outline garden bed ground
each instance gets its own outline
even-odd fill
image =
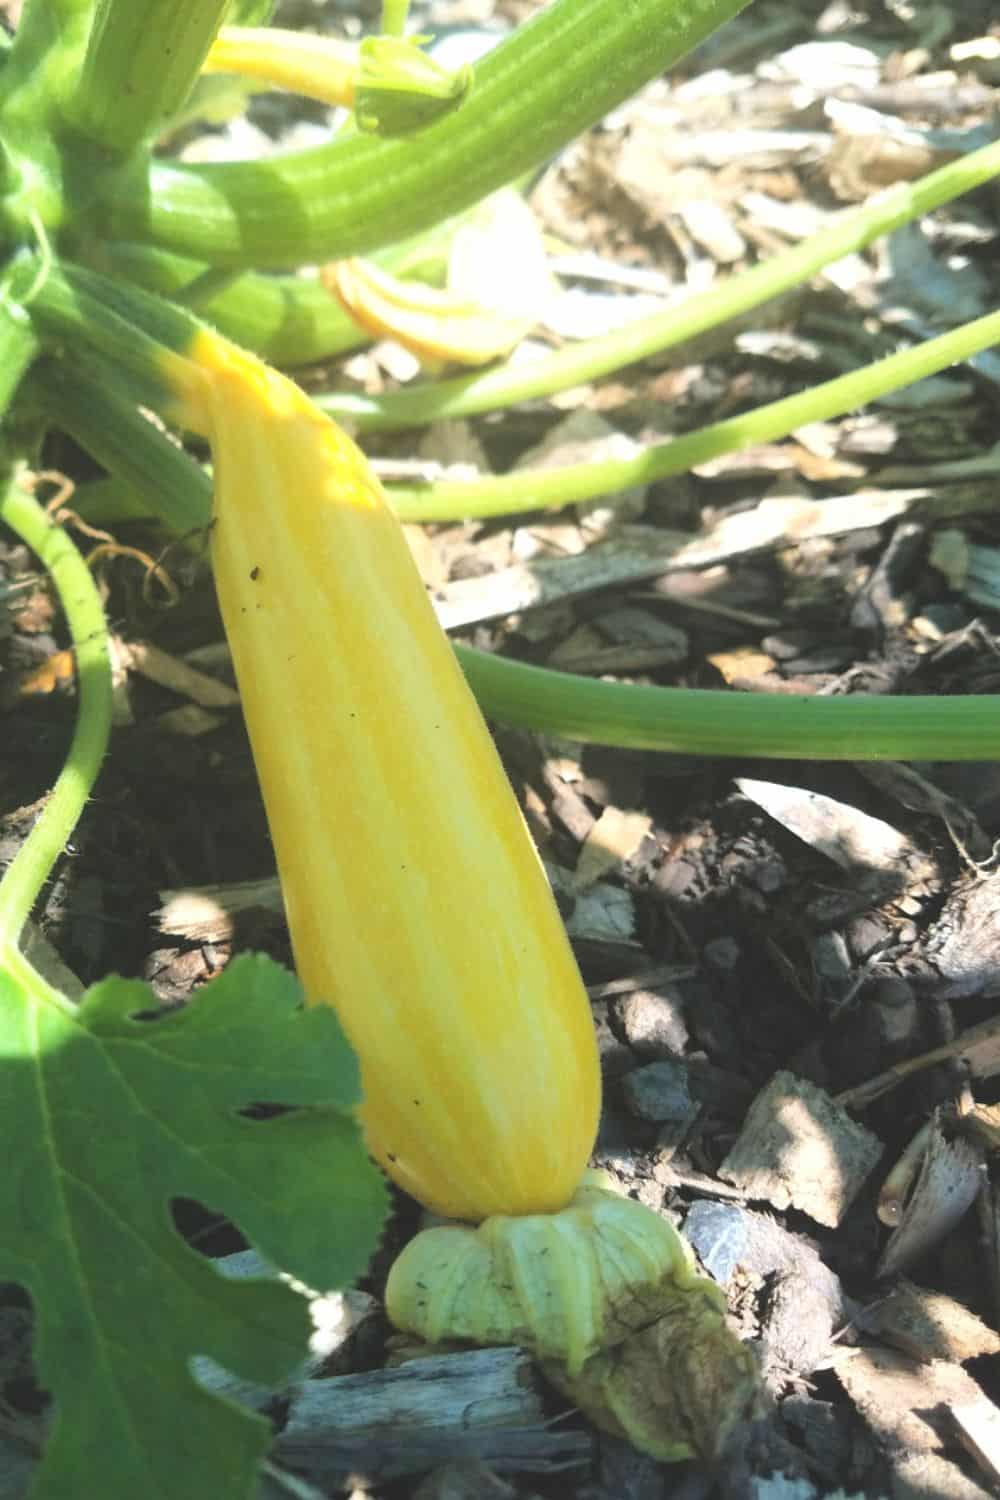
[[[541,1418],[564,1410],[548,1393],[519,1414],[536,1443],[437,1432],[365,1458],[385,1497],[552,1496],[621,1500],[716,1492],[806,1497],[836,1492],[949,1499],[993,1493],[1000,1478],[1000,1213],[989,1165],[998,1130],[1000,947],[1000,766],[703,760],[574,745],[496,726],[497,740],[556,888],[592,997],[608,1087],[596,1159],[642,1200],[684,1224],[703,1262],[725,1285],[739,1329],[758,1346],[769,1403],[759,1425],[711,1478],[688,1466],[663,1468],[572,1417],[543,1432]],[[990,353],[867,410],[606,503],[504,523],[429,528],[412,539],[422,573],[455,637],[546,665],[616,678],[747,693],[938,694],[1000,692],[1000,529],[996,517],[1000,354]],[[841,207],[988,139],[1000,89],[1000,32],[987,0],[956,7],[894,0],[790,4],[760,0],[666,83],[656,85],[547,169],[531,199],[558,246],[563,293],[538,341],[555,345],[642,315],[807,235]],[[181,1004],[239,950],[289,957],[251,758],[237,710],[212,685],[231,681],[209,577],[199,558],[173,548],[163,560],[184,606],[174,609],[129,557],[106,567],[113,622],[123,643],[118,729],[95,795],[37,916],[39,929],[83,983],[112,971],[150,978],[163,1005]],[[501,414],[365,442],[386,470],[464,462],[492,468],[611,455],[757,406],[992,309],[1000,286],[996,189],[955,204],[711,339],[580,390]],[[9,542],[0,550],[1,860],[9,860],[62,763],[73,721],[74,690],[57,611],[29,556]],[[388,1257],[417,1221],[403,1203],[356,1311],[361,1324],[323,1374],[380,1370],[387,1356],[377,1305]],[[307,378],[317,388],[380,390],[410,369],[384,347]],[[467,2],[416,7],[431,28],[504,27],[534,6]],[[239,1252],[240,1239],[193,1204],[178,1206],[179,1221],[207,1254]],[[301,1437],[275,1456],[328,1493],[340,1482]],[[913,1198],[888,1175],[925,1128],[922,1179]],[[0,1346],[14,1408],[31,1389],[15,1351]],[[195,914],[175,893],[216,886],[214,911]],[[286,7],[331,25],[358,6]],[[698,558],[667,545],[666,531],[701,538]],[[45,462],[79,474],[79,457],[61,445]],[[115,538],[155,548],[147,532],[124,529]],[[262,102],[255,129],[274,124]]]

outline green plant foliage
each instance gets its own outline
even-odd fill
[[[35,1355],[39,1381],[55,1398],[55,1419],[31,1500],[76,1500],[83,1493],[107,1500],[244,1500],[252,1491],[256,1461],[269,1443],[266,1422],[206,1393],[189,1372],[190,1358],[200,1353],[253,1382],[279,1383],[305,1354],[308,1329],[305,1302],[281,1282],[227,1280],[181,1238],[170,1217],[170,1200],[191,1197],[229,1218],[269,1261],[318,1289],[337,1288],[361,1273],[378,1237],[387,1201],[382,1179],[367,1159],[351,1112],[360,1095],[357,1064],[330,1008],[303,1009],[296,980],[269,959],[238,958],[185,1009],[146,1020],[156,1003],[145,984],[111,977],[90,990],[75,1013],[21,990],[0,974],[3,1049],[0,1112],[9,1168],[0,1180],[0,1276],[20,1283],[32,1296],[36,1322]],[[247,1110],[261,1104],[285,1106],[282,1112]]]

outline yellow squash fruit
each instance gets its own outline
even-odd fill
[[[183,396],[183,418],[210,438],[215,486],[212,556],[219,599],[274,845],[298,972],[309,1002],[333,1004],[360,1060],[364,1095],[361,1116],[369,1147],[390,1176],[425,1205],[449,1217],[477,1222],[491,1215],[543,1214],[564,1208],[580,1181],[595,1137],[601,1081],[588,1000],[544,872],[484,721],[432,609],[396,519],[359,449],[289,380],[215,335],[203,331],[186,354],[201,373]]]
[[[430,1341],[517,1342],[532,1351],[552,1381],[596,1422],[663,1459],[718,1456],[756,1409],[755,1362],[726,1323],[725,1298],[695,1267],[691,1253],[669,1220],[585,1171],[596,1128],[601,1091],[596,1045],[587,998],[546,878],[481,716],[424,591],[397,522],[359,450],[294,384],[211,333],[201,332],[183,356],[165,356],[161,373],[176,397],[178,418],[210,439],[216,490],[212,543],[217,589],[274,844],[297,965],[309,1002],[333,1004],[360,1058],[364,1096],[361,1114],[369,1145],[388,1173],[425,1205],[459,1222],[423,1231],[406,1246],[388,1278],[386,1307],[396,1326]]]

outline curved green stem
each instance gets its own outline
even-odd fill
[[[527,470],[468,481],[440,481],[421,486],[387,486],[399,516],[406,521],[439,521],[500,516],[545,508],[558,508],[679,474],[719,456],[757,443],[776,441],[810,422],[832,419],[964,360],[1000,341],[1000,312],[982,317],[948,333],[797,394],[649,448],[631,459],[583,463],[550,470]]]
[[[899,184],[861,208],[847,211],[826,229],[764,263],[635,324],[561,350],[530,367],[508,367],[417,385],[376,397],[340,392],[313,398],[330,415],[350,418],[363,430],[389,430],[503,408],[595,380],[639,360],[677,346],[780,295],[847,254],[861,250],[881,236],[990,181],[1000,173],[1000,141],[938,169],[916,182]]]
[[[726,757],[863,761],[898,759],[977,761],[1000,759],[1000,696],[910,697],[804,697],[685,689],[605,682],[523,664],[465,647],[456,647],[461,666],[485,714],[503,722],[580,741],[628,748]]]
[[[500,721],[591,742],[631,748],[737,757],[868,760],[889,758],[977,760],[994,759],[1000,752],[1000,699],[995,697],[907,698],[871,697],[803,698],[611,683],[540,668],[457,646],[462,667],[485,714]],[[134,510],[166,516],[171,500],[164,500],[162,475],[177,456],[167,438],[146,423],[138,436],[148,449],[141,463],[148,477]],[[190,464],[188,501],[199,523],[208,525],[211,509],[211,480],[202,470]],[[84,447],[94,451],[103,441],[99,426],[88,431],[87,422],[99,421],[88,400],[76,411],[74,431]],[[123,478],[125,463],[111,455],[108,467]]]
[[[76,655],[79,696],[78,719],[67,759],[41,815],[0,882],[0,954],[16,946],[30,910],[77,823],[98,774],[109,736],[112,704],[111,668],[107,624],[101,601],[87,565],[64,531],[52,522],[35,498],[19,487],[15,477],[0,500],[0,518],[30,547],[49,572],[64,611]]]
[[[378,140],[357,136],[263,162],[190,165],[142,164],[121,179],[101,186],[106,198],[99,217],[103,234],[112,238],[148,240],[222,266],[284,267],[372,250],[436,222],[542,162],[741,10],[744,0],[555,0],[478,65],[474,84],[462,106],[408,139]]]

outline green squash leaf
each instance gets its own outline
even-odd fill
[[[185,1009],[146,1020],[156,1005],[145,984],[111,978],[88,990],[75,1014],[48,1004],[0,974],[0,1124],[9,1164],[0,1184],[0,1277],[21,1283],[33,1299],[37,1377],[55,1400],[54,1422],[31,1500],[67,1500],[91,1493],[105,1500],[245,1500],[252,1492],[256,1462],[269,1443],[267,1423],[205,1392],[189,1371],[191,1356],[205,1354],[239,1376],[262,1383],[279,1383],[307,1352],[306,1303],[281,1282],[227,1280],[181,1238],[170,1217],[171,1200],[192,1198],[230,1218],[269,1262],[319,1290],[342,1286],[362,1271],[377,1241],[386,1202],[383,1180],[367,1160],[352,1112],[359,1098],[358,1066],[331,1009],[301,1009],[301,991],[293,976],[263,957],[237,959]],[[282,1105],[284,1110],[250,1110],[253,1105]]]

